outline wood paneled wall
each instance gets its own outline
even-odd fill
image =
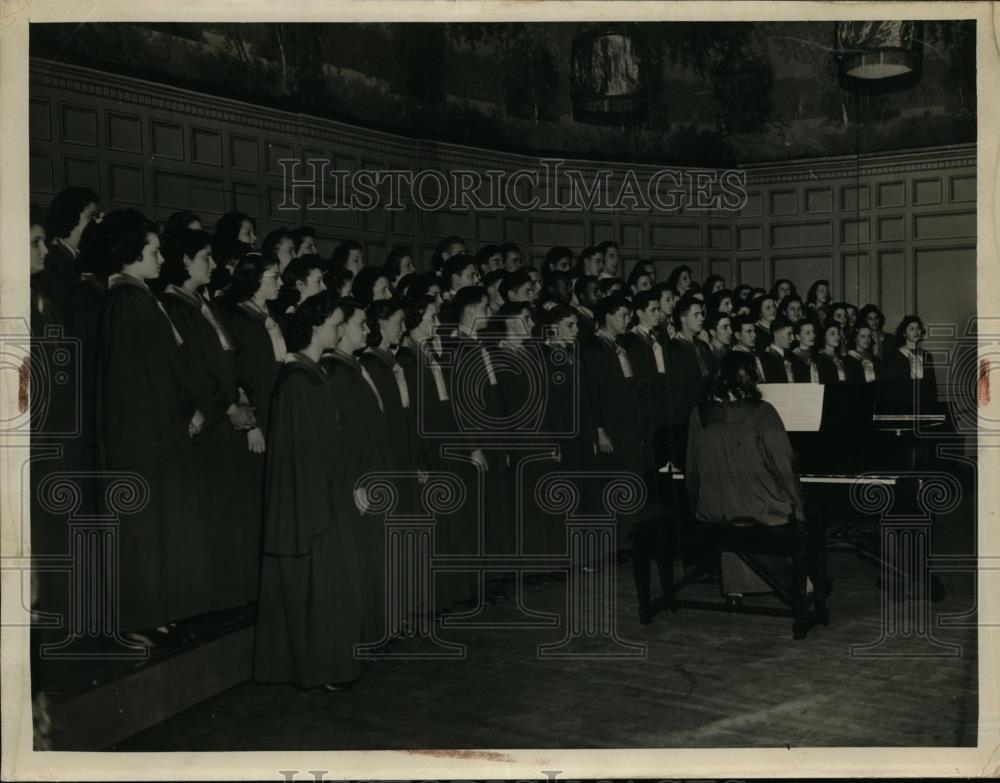
[[[458,233],[472,245],[512,240],[537,264],[551,245],[564,244],[576,250],[612,237],[620,243],[625,260],[655,259],[663,276],[680,263],[691,265],[697,278],[719,272],[730,282],[768,286],[779,276],[793,279],[802,293],[815,278],[829,278],[836,296],[861,305],[873,301],[885,310],[890,328],[907,312],[919,312],[928,323],[953,325],[961,335],[976,306],[976,151],[974,145],[743,166],[749,198],[741,211],[681,209],[669,213],[654,210],[520,211],[424,211],[406,203],[404,210],[341,211],[279,208],[285,198],[279,159],[329,159],[331,170],[371,169],[508,171],[540,168],[539,159],[403,137],[87,69],[34,61],[30,72],[31,197],[44,205],[68,184],[89,185],[101,193],[105,208],[134,207],[159,220],[180,209],[193,209],[211,225],[224,212],[238,208],[257,217],[260,237],[275,227],[308,223],[318,230],[322,253],[330,253],[337,240],[351,236],[363,243],[370,261],[380,263],[393,244],[411,245],[425,264],[439,237]],[[582,170],[589,181],[599,170],[610,171],[613,193],[629,168],[643,183],[658,167],[567,160],[564,167]],[[525,185],[522,197],[536,195]]]

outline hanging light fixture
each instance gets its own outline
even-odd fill
[[[647,118],[648,102],[646,96],[646,63],[644,42],[638,28],[632,25],[617,25],[597,28],[577,35],[572,44],[571,81],[571,95],[575,121],[606,125],[638,125]]]
[[[868,94],[896,91],[914,86],[922,77],[923,22],[907,20],[873,20],[836,22],[834,48],[838,66],[840,86],[852,92]]]

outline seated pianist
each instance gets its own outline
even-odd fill
[[[794,454],[782,421],[774,407],[761,399],[753,356],[733,350],[723,358],[715,381],[707,397],[692,411],[689,423],[686,469],[686,486],[696,519],[703,524],[743,528],[738,537],[759,548],[755,552],[766,552],[766,541],[787,534],[790,539],[801,535],[804,546],[797,547],[793,588],[804,608],[810,585],[822,585],[826,591],[824,538],[820,525],[808,525],[803,494],[794,466]],[[725,593],[734,597],[741,594],[740,584],[757,583],[745,568],[743,575],[728,568],[729,574],[724,571]],[[817,615],[825,594],[818,597]]]

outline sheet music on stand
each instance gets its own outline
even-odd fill
[[[819,432],[822,419],[825,385],[812,383],[777,384],[758,384],[763,398],[775,408],[788,432]]]

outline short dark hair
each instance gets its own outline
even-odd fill
[[[414,329],[423,319],[427,309],[430,305],[435,304],[434,298],[425,294],[421,294],[411,298],[404,303],[404,320],[407,331]]]
[[[482,282],[482,283],[485,288],[489,288],[497,284],[503,283],[505,279],[510,273],[501,268],[493,270],[487,273]]]
[[[291,239],[290,235],[287,229],[282,226],[268,233],[261,245],[261,251],[266,256],[277,258],[277,249],[279,244],[285,239]]]
[[[582,298],[587,286],[592,283],[597,284],[599,287],[600,281],[596,276],[590,275],[585,275],[578,278],[573,288],[574,292],[578,299]]]
[[[755,319],[750,315],[744,314],[742,315],[736,315],[732,317],[732,322],[734,333],[738,333],[742,331],[743,327],[748,324],[755,327]]]
[[[324,292],[306,300],[297,308],[289,322],[287,346],[290,351],[300,351],[308,346],[312,339],[313,329],[324,324],[333,312],[340,307],[342,300],[335,300]]]
[[[202,223],[201,218],[191,211],[186,210],[177,212],[171,214],[163,224],[163,234],[164,238],[168,238],[169,236],[189,227],[192,222]]]
[[[909,325],[913,323],[918,323],[921,327],[922,332],[926,332],[926,328],[922,319],[917,314],[907,314],[900,322],[895,331],[895,338],[897,346],[905,346],[906,342],[905,332]]]
[[[450,288],[451,284],[451,278],[454,276],[460,276],[463,271],[470,266],[478,268],[475,257],[471,255],[463,253],[452,256],[444,262],[442,277],[442,282],[445,287]]]
[[[728,313],[717,311],[712,311],[705,319],[703,326],[706,331],[715,331],[722,319],[729,319],[732,326],[732,317],[730,313]]]
[[[294,245],[294,252],[297,254],[300,250],[302,244],[307,237],[316,238],[316,230],[309,226],[304,225],[299,227],[295,228],[288,232],[288,235],[292,238]]]
[[[363,307],[367,307],[372,304],[374,292],[374,287],[379,278],[384,278],[388,281],[389,277],[386,271],[383,267],[365,267],[358,272],[354,277],[352,289],[352,297]]]
[[[595,323],[599,326],[604,326],[609,315],[623,308],[631,312],[628,300],[622,295],[616,293],[602,299],[595,308],[594,313],[594,317]]]
[[[386,258],[384,267],[390,282],[398,278],[401,272],[401,263],[404,258],[408,257],[413,258],[410,247],[400,246],[395,246],[390,252]]]
[[[512,252],[516,252],[520,253],[521,251],[518,245],[513,242],[505,242],[499,245],[498,251],[505,261],[507,255]]]
[[[632,299],[632,305],[633,311],[637,313],[646,310],[651,302],[659,303],[659,296],[651,289],[638,292]]]
[[[620,249],[619,245],[616,241],[610,240],[604,240],[597,246],[597,250],[603,253],[609,248],[615,248],[616,250]]]
[[[548,250],[545,257],[543,266],[547,269],[554,269],[557,263],[564,258],[573,259],[573,253],[570,248],[563,246],[555,246]]]
[[[369,329],[369,334],[367,340],[369,346],[376,346],[380,344],[382,339],[379,321],[388,319],[398,311],[403,311],[405,321],[405,312],[403,304],[395,299],[390,299],[372,302],[366,309],[366,317]]]
[[[863,323],[867,321],[867,316],[873,312],[877,314],[879,323],[879,329],[883,329],[885,322],[885,316],[878,306],[871,304],[867,304],[858,312],[858,320]]]
[[[232,304],[237,304],[251,298],[260,287],[263,275],[269,268],[277,266],[277,261],[266,259],[261,253],[253,252],[245,255],[237,263],[233,270],[232,279],[226,292],[226,300]]]
[[[282,286],[275,304],[282,313],[289,307],[299,303],[300,295],[295,283],[305,281],[313,269],[323,269],[323,259],[318,254],[307,254],[291,260],[281,274]],[[266,260],[273,264],[278,263],[276,257],[266,254],[262,254]]]
[[[99,196],[90,188],[73,186],[65,189],[56,194],[49,206],[46,218],[47,222],[45,226],[47,235],[51,239],[67,237],[78,224],[80,220],[80,216],[89,204],[99,203]]]
[[[189,273],[184,264],[184,257],[192,258],[204,248],[211,247],[212,239],[208,233],[200,230],[184,228],[173,232],[164,244],[163,252],[164,260],[160,273],[160,279],[163,284],[169,284],[180,285],[189,278]]]
[[[499,290],[501,297],[507,302],[510,292],[519,288],[526,284],[534,284],[528,269],[522,268],[510,273],[504,278]]]
[[[345,267],[351,251],[354,250],[362,250],[360,243],[352,239],[345,239],[338,244],[331,255],[331,263],[334,268],[341,267]]]
[[[732,303],[733,297],[733,293],[730,289],[722,288],[713,294],[709,294],[708,302],[707,305],[710,312],[715,312],[719,310],[719,306],[724,298],[729,298]]]
[[[466,309],[488,297],[486,290],[480,286],[465,286],[457,291],[452,300],[452,304],[455,320],[460,321]]]
[[[770,325],[770,332],[772,336],[776,334],[779,331],[786,328],[793,328],[793,324],[786,318],[782,316],[778,316]]]
[[[681,296],[674,309],[673,314],[676,323],[680,323],[680,318],[688,314],[693,306],[698,305],[704,305],[704,302],[693,294],[689,292]]]
[[[157,227],[141,213],[133,209],[115,210],[106,217],[102,225],[106,224],[109,240],[108,250],[110,269],[119,273],[124,266],[134,263],[146,245],[150,234],[157,235]]]
[[[775,302],[774,297],[769,294],[763,294],[753,299],[750,306],[751,308],[751,314],[755,320],[760,320],[762,313],[762,307],[764,302],[768,300]]]
[[[243,212],[239,211],[233,211],[223,215],[215,225],[215,237],[223,239],[236,239],[238,238],[242,222],[249,221],[256,228],[256,223],[250,216]]]

